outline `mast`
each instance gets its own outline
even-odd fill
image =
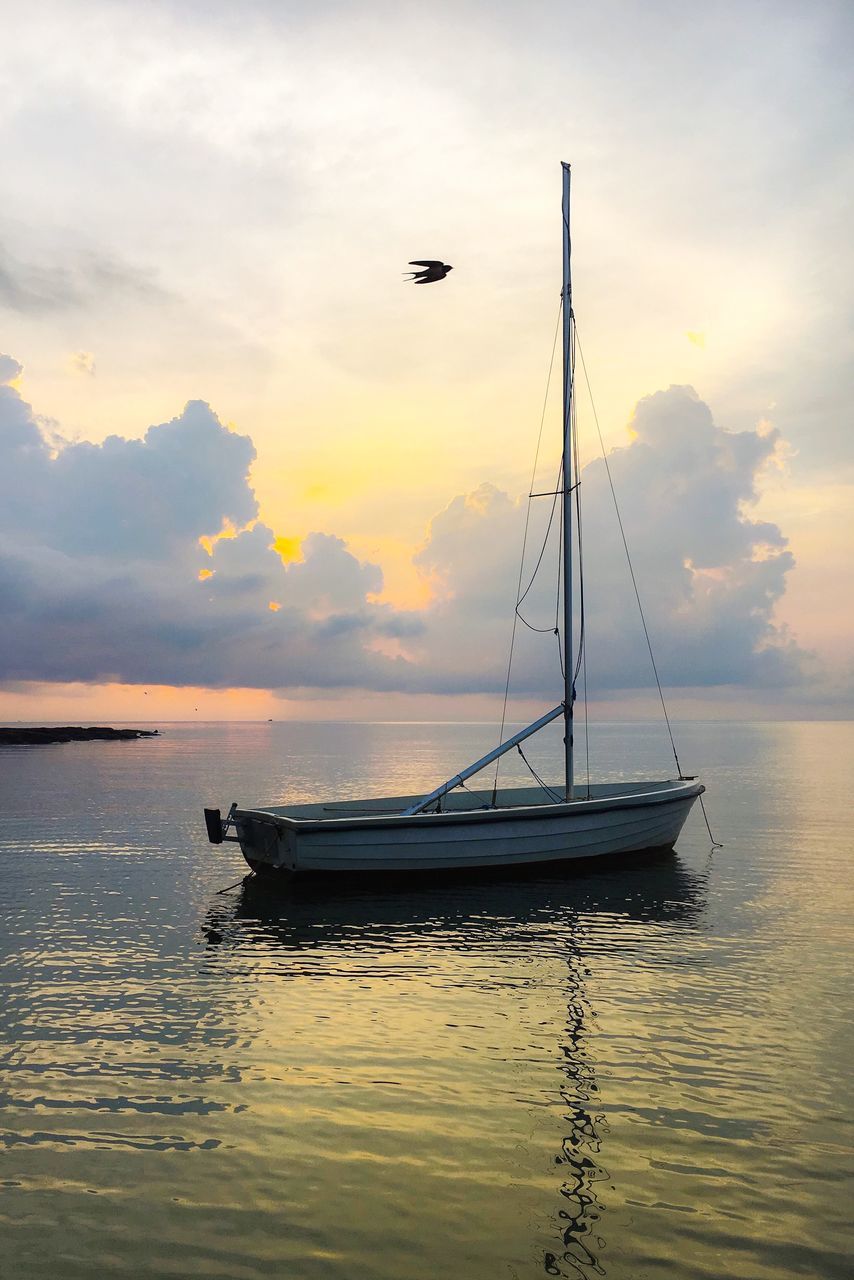
[[[563,278],[562,291],[563,343],[563,454],[559,492],[562,496],[562,563],[564,696],[562,703],[523,730],[503,742],[496,748],[424,797],[402,810],[401,816],[413,816],[424,811],[429,805],[440,802],[443,796],[562,714],[564,719],[565,765],[565,800],[573,799],[573,716],[574,676],[572,655],[572,489],[574,361],[570,255],[571,251],[569,217],[570,211],[570,165],[562,162],[563,192],[562,203],[563,225]],[[492,808],[496,805],[496,792],[493,788]],[[557,793],[546,787],[553,800]]]
[[[574,389],[574,376],[572,342],[572,306],[570,214],[570,165],[563,161],[562,166],[563,277],[562,294],[563,339],[563,451],[562,474],[563,632],[564,697],[565,789],[567,802],[573,798],[573,715],[572,604],[572,400]]]

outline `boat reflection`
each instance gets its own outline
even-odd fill
[[[559,1112],[563,1137],[553,1157],[560,1179],[558,1209],[553,1211],[550,1247],[538,1242],[539,1263],[547,1275],[579,1278],[606,1274],[601,1259],[606,1246],[601,1223],[606,1210],[598,1188],[612,1179],[600,1156],[609,1132],[588,1032],[596,1017],[587,993],[591,972],[606,947],[620,945],[620,927],[696,928],[706,905],[706,875],[689,870],[674,853],[629,866],[612,864],[589,875],[553,875],[487,883],[427,882],[420,886],[332,887],[305,882],[273,894],[268,884],[248,879],[234,899],[219,898],[210,907],[203,928],[211,953],[222,956],[258,947],[293,955],[321,947],[349,953],[372,949],[387,954],[405,942],[422,941],[428,951],[436,940],[452,935],[456,947],[467,950],[484,946],[504,955],[511,944],[529,958],[542,954],[544,946],[566,966],[562,997],[565,1007],[557,1049]]]
[[[400,929],[433,933],[449,926],[460,928],[470,922],[480,934],[492,937],[526,926],[545,925],[574,916],[611,915],[617,920],[666,924],[689,923],[697,919],[705,906],[705,876],[686,868],[675,853],[670,853],[627,864],[613,862],[595,872],[522,876],[498,880],[446,878],[425,880],[416,886],[408,878],[381,884],[295,881],[279,890],[272,882],[248,876],[232,897],[217,897],[208,910],[202,930],[210,947],[232,947],[255,943],[302,949],[336,942],[378,948]]]

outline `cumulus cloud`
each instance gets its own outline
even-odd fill
[[[387,689],[399,685],[398,663],[373,650],[370,642],[399,630],[394,611],[366,600],[383,587],[380,568],[357,561],[338,538],[314,533],[302,541],[302,559],[285,565],[275,546],[275,532],[258,521],[257,504],[247,476],[255,451],[249,438],[227,430],[205,402],[190,402],[179,417],[149,429],[141,441],[112,436],[99,445],[76,443],[51,451],[28,405],[12,387],[0,387],[0,467],[7,493],[0,510],[0,591],[4,598],[4,626],[0,631],[0,680],[94,680],[253,687],[365,685]],[[225,526],[234,536],[215,537]]]
[[[150,428],[142,440],[129,440],[112,435],[99,446],[83,442],[65,446],[53,458],[30,408],[12,387],[6,387],[0,400],[0,465],[8,490],[0,515],[0,529],[6,534],[70,556],[96,556],[100,559],[147,562],[182,553],[204,534],[216,531],[224,518],[240,528],[257,515],[257,504],[245,476],[255,455],[251,440],[224,429],[207,404],[191,401],[179,418]]]
[[[773,621],[773,610],[795,561],[778,526],[749,518],[758,478],[780,444],[776,431],[729,433],[715,424],[709,409],[689,387],[672,387],[640,401],[632,422],[633,442],[608,456],[660,670],[666,683],[685,687],[716,684],[779,685],[799,678],[805,655]],[[486,484],[469,496],[456,498],[433,523],[418,563],[439,587],[443,599],[432,615],[423,648],[432,653],[436,669],[464,681],[470,668],[479,688],[500,688],[506,668],[507,619],[515,594],[523,508]],[[594,689],[637,687],[649,683],[650,665],[615,515],[605,465],[601,458],[584,468],[581,485],[588,673]],[[556,520],[550,547],[522,612],[546,634],[519,629],[514,685],[519,691],[541,690],[547,671],[556,690],[560,685],[557,645],[549,629],[555,626],[554,588],[557,579]],[[534,528],[523,586],[527,583],[542,541],[542,515]]]
[[[18,378],[23,371],[23,366],[16,360],[8,354],[0,353],[0,385],[12,382]]]
[[[382,588],[381,568],[354,558],[341,538],[314,532],[301,540],[299,557],[280,555],[283,532],[261,523],[248,472],[255,455],[251,440],[224,427],[207,404],[194,400],[172,421],[151,427],[140,441],[110,435],[102,444],[68,443],[52,449],[29,407],[12,386],[0,388],[0,468],[6,492],[0,511],[0,589],[5,621],[0,631],[0,681],[91,681],[278,688],[354,687],[433,692],[503,690],[524,505],[488,484],[453,500],[433,521],[415,563],[435,589],[430,607],[405,613],[375,601]],[[641,401],[634,416],[632,444],[609,455],[663,676],[669,685],[779,685],[798,678],[803,654],[773,623],[773,610],[794,560],[778,527],[749,518],[758,476],[779,445],[775,431],[726,433],[691,389],[676,387]],[[598,690],[647,684],[648,666],[613,513],[605,468],[600,459],[583,471],[587,635],[591,685]],[[559,697],[560,679],[554,635],[555,549],[544,556],[540,578],[524,603],[526,614],[545,634],[520,631],[514,689],[520,693]],[[6,356],[0,370],[15,376],[19,365]],[[535,554],[543,516],[531,542]]]

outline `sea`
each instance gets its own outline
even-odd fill
[[[0,1273],[11,1280],[204,1277],[208,1280],[530,1280],[544,1276],[622,1280],[850,1280],[854,1139],[852,982],[854,898],[854,726],[850,723],[678,723],[675,729],[683,771],[701,775],[713,842],[696,805],[673,854],[514,878],[304,885],[278,891],[248,882],[238,846],[207,844],[202,807],[426,791],[495,744],[495,728],[479,724],[163,723],[158,738],[0,749]],[[674,776],[660,725],[594,724],[577,764],[598,778]],[[538,773],[559,777],[559,739],[553,735],[529,753]],[[501,774],[507,783],[527,777],[517,754]]]

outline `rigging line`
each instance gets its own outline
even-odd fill
[[[564,503],[572,501],[572,493],[576,494],[576,507],[578,511],[580,476],[577,464],[577,448],[574,337],[571,336],[570,358],[564,367],[564,404],[569,406],[570,436],[572,440],[572,452],[570,456],[570,475],[563,474],[564,458],[561,459],[561,513],[563,518]],[[554,633],[558,639],[559,662],[562,680],[566,681],[566,662],[559,624],[563,587],[563,561],[567,550],[563,542],[564,522],[562,517],[560,524],[555,626]],[[583,643],[584,618],[582,609],[580,616],[579,647],[579,661]],[[578,673],[577,662],[572,680],[572,701],[575,701],[575,683]],[[574,333],[574,313],[570,310],[570,335]],[[573,459],[575,463],[574,484],[572,472]],[[566,437],[566,421],[564,417],[564,440]]]
[[[558,308],[543,404],[527,505],[517,586],[516,601],[512,626],[499,738],[499,744],[503,741],[515,639],[518,615],[517,611],[524,570],[525,555],[531,511],[531,501],[530,492],[533,491],[553,369],[563,304],[562,294]],[[496,762],[492,799],[495,805],[500,763],[501,756]]]
[[[532,574],[528,584],[524,591],[517,599],[516,609],[523,603],[526,597],[531,589],[536,578],[545,553],[554,517],[557,504],[558,493],[553,494],[553,501],[542,545]]]
[[[554,633],[559,636],[560,629],[561,596],[563,581],[562,569],[563,565],[563,519],[561,518],[558,531],[558,550],[556,572],[557,570],[557,578],[555,594],[555,604]],[[565,495],[561,493],[561,517],[562,515],[562,505]],[[561,458],[561,472],[563,469],[563,458]]]
[[[520,621],[531,631],[538,634],[554,634],[555,632],[553,626],[543,627],[539,627],[531,623],[525,618],[523,614],[519,613],[518,616]]]
[[[587,785],[587,798],[590,799],[590,770],[589,747],[589,730],[588,707],[586,655],[586,645],[583,651],[582,673],[585,734],[586,779]]]
[[[585,753],[587,796],[590,799],[589,717],[586,656],[586,634],[585,583],[583,560],[583,542],[579,442],[579,436],[577,428],[577,401],[573,398],[573,445],[575,476],[576,535],[578,551],[579,585],[579,660],[582,678],[585,737]],[[572,331],[572,356],[574,369],[576,344],[575,331],[574,313],[571,317]],[[576,667],[574,682],[578,675],[578,667]]]
[[[585,735],[585,754],[587,793],[588,799],[590,795],[589,725],[589,717],[586,654],[586,618],[583,561],[583,543],[581,517],[580,489],[576,488],[576,514],[579,569],[579,654],[573,681],[573,690],[580,670],[582,677],[582,683]],[[576,452],[576,467],[578,467],[578,458]]]
[[[565,667],[564,656],[560,625],[563,583],[563,518],[559,523],[558,536],[557,579],[555,595],[555,619],[553,631],[557,640],[559,667],[562,681],[565,685]],[[565,496],[561,494],[562,504]],[[561,471],[563,468],[563,461],[561,461]]]
[[[477,799],[482,800],[482,809],[489,809],[497,807],[489,801],[491,800],[485,798],[483,794],[474,791],[465,784],[464,780],[457,785],[461,788]]]
[[[546,634],[554,631],[557,635],[557,617],[554,627],[539,627],[529,621],[521,611],[520,607],[530,591],[537,577],[547,548],[556,509],[557,499],[560,491],[555,491],[553,501],[542,544],[533,573],[525,590],[519,598],[515,607],[516,614],[526,627],[532,631],[542,634]],[[562,539],[562,522],[559,522],[558,531],[559,544],[558,557],[558,572],[560,575],[560,547]]]
[[[578,654],[573,675],[573,690],[581,668],[582,660],[586,645],[584,577],[583,566],[583,543],[581,509],[580,474],[577,421],[577,401],[573,394],[571,413],[572,417],[573,463],[576,484],[572,487],[575,494],[576,522],[576,538],[578,550],[579,605],[579,631]],[[571,315],[571,350],[573,370],[575,366],[575,346],[574,315]]]
[[[554,491],[548,491],[536,493],[532,493],[528,495],[531,499],[548,496],[559,496],[564,490],[558,489]],[[571,493],[575,490],[576,486],[575,484],[570,486],[568,491]]]
[[[580,341],[576,340],[584,374],[607,476],[615,508],[618,524],[645,637],[671,746],[680,780],[684,777],[679,760],[672,729],[657,668],[629,549],[601,430]]]
[[[563,666],[563,646],[561,642],[561,590],[563,583],[563,576],[561,571],[563,566],[563,520],[557,527],[557,584],[554,593],[554,626],[550,628],[557,642],[557,663],[561,673],[561,681],[566,685],[566,672]],[[561,461],[561,471],[564,465]]]
[[[550,787],[544,781],[530,763],[522,749],[520,744],[517,744],[517,749],[522,759],[532,775],[540,786],[556,803],[560,803],[562,798]]]

